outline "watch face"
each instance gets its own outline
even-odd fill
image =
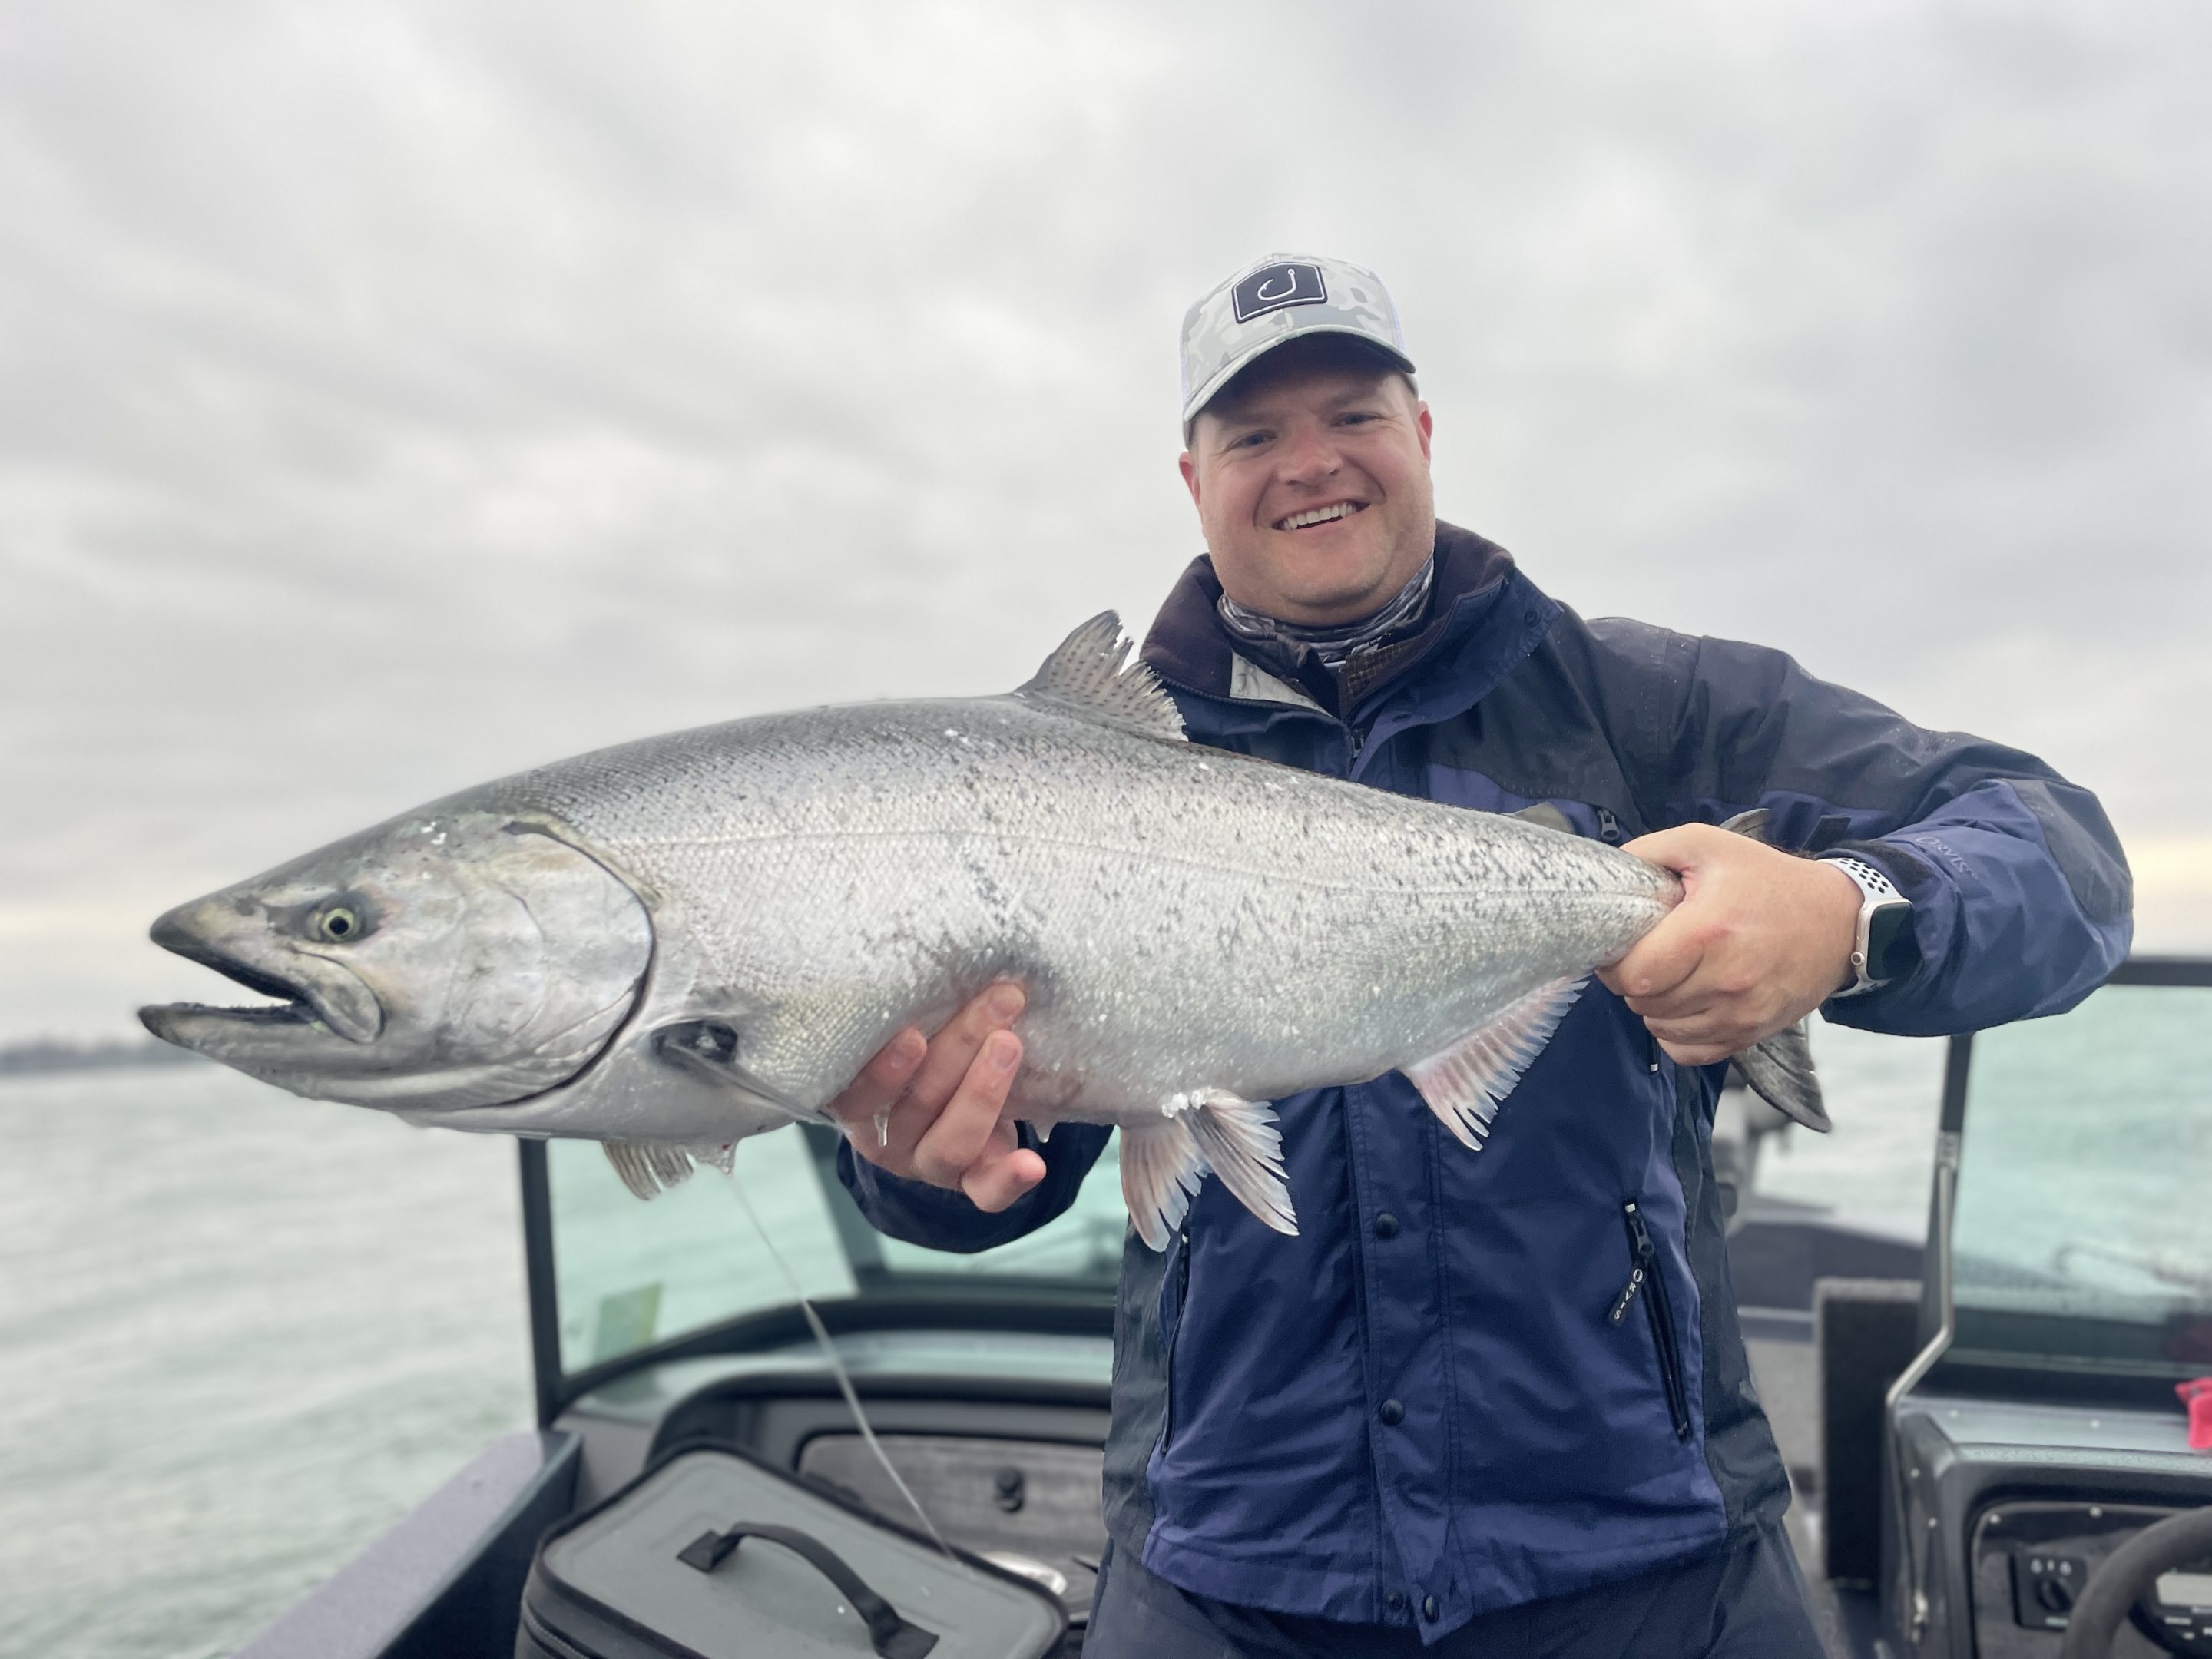
[[[1917,967],[1920,955],[1912,924],[1911,903],[1900,899],[1875,905],[1867,921],[1866,977],[1877,983],[1904,977]]]

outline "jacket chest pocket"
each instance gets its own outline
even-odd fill
[[[1629,1277],[1611,1306],[1607,1320],[1614,1328],[1631,1329],[1635,1309],[1640,1302],[1656,1352],[1656,1364],[1670,1419],[1678,1440],[1689,1440],[1692,1427],[1671,1296],[1668,1291],[1664,1261],[1650,1233],[1638,1200],[1630,1200],[1621,1206],[1630,1257]]]

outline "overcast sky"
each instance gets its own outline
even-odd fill
[[[1926,724],[1972,729],[2035,750],[2104,796],[2138,868],[2142,946],[2212,948],[2212,13],[2198,0],[2116,5],[1727,0],[1655,5],[726,4],[73,3],[10,9],[0,53],[0,1035],[122,1032],[137,1002],[217,988],[142,939],[157,910],[452,787],[598,744],[793,703],[1010,687],[1074,621],[1111,604],[1140,628],[1199,540],[1176,473],[1176,325],[1197,292],[1270,250],[1322,250],[1374,265],[1394,289],[1436,417],[1439,512],[1508,544],[1539,582],[1574,607],[1773,643]]]

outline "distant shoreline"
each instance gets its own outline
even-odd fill
[[[0,1046],[0,1078],[133,1066],[191,1063],[201,1058],[192,1053],[148,1036],[137,1039],[100,1039],[87,1041],[40,1039]]]

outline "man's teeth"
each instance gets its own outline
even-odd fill
[[[1359,503],[1340,502],[1328,506],[1308,510],[1290,515],[1278,523],[1277,529],[1294,530],[1350,516],[1362,508]]]

